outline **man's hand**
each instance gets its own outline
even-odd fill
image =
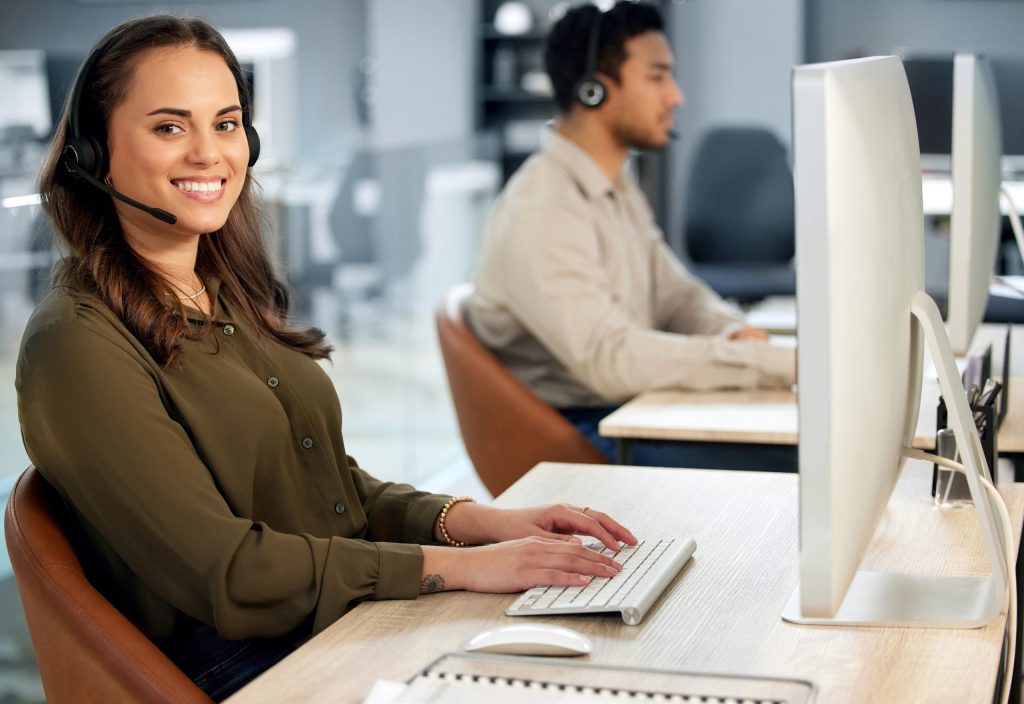
[[[769,335],[765,330],[752,326],[747,325],[735,331],[729,335],[728,339],[737,341],[750,340],[766,342],[769,341]]]

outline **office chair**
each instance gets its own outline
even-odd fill
[[[439,341],[463,442],[478,475],[490,492],[496,497],[540,461],[553,461],[607,465],[608,460],[566,419],[536,396],[503,367],[475,337],[464,321],[464,303],[474,289],[470,284],[461,284],[449,290],[437,311],[436,320]]]
[[[29,628],[47,701],[53,704],[68,702],[146,702],[188,704],[209,704],[212,700],[90,584],[65,532],[67,514],[57,494],[31,466],[19,478],[11,493],[5,517],[6,542]]]
[[[785,148],[771,131],[757,127],[724,127],[710,130],[699,144],[689,182],[685,218],[685,239],[692,272],[724,297],[749,302],[773,295],[795,295],[795,270],[792,263],[795,249],[794,190]]]

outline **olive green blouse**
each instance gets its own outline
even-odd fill
[[[18,405],[24,442],[32,462],[64,498],[77,521],[76,546],[90,577],[132,622],[158,643],[174,636],[190,617],[214,626],[224,638],[268,637],[311,628],[316,634],[362,600],[417,597],[422,567],[422,544],[431,543],[434,523],[447,497],[418,492],[409,486],[378,481],[358,466],[344,449],[340,403],[330,379],[314,360],[252,331],[214,279],[207,286],[216,304],[213,335],[185,343],[181,369],[162,368],[105,305],[84,290],[60,286],[38,306],[26,329],[17,366]]]

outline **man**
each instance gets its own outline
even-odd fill
[[[689,275],[665,243],[641,190],[625,167],[630,150],[664,148],[671,135],[674,112],[685,100],[673,76],[673,58],[657,8],[645,3],[620,2],[605,14],[590,4],[571,9],[552,29],[545,47],[545,61],[560,112],[543,150],[531,157],[506,185],[491,216],[467,314],[473,332],[517,378],[576,425],[600,449],[610,456],[613,444],[596,433],[597,422],[617,405],[644,391],[657,388],[716,389],[791,385],[795,380],[795,349],[771,346],[764,331],[745,325],[741,317],[701,282]],[[719,460],[695,461],[690,455],[677,460],[690,466],[715,466]]]

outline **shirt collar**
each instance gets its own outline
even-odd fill
[[[553,128],[548,128],[545,133],[546,143],[544,147],[545,153],[565,168],[589,200],[593,200],[615,190],[615,186],[592,158],[582,149],[570,140],[564,137]]]
[[[221,281],[218,277],[209,276],[204,279],[206,287],[206,292],[209,298],[213,303],[213,316],[209,320],[216,324],[225,322],[229,322],[232,316],[223,297],[220,295]],[[185,306],[186,315],[188,319],[197,322],[204,322],[208,319],[198,310],[189,306]]]

